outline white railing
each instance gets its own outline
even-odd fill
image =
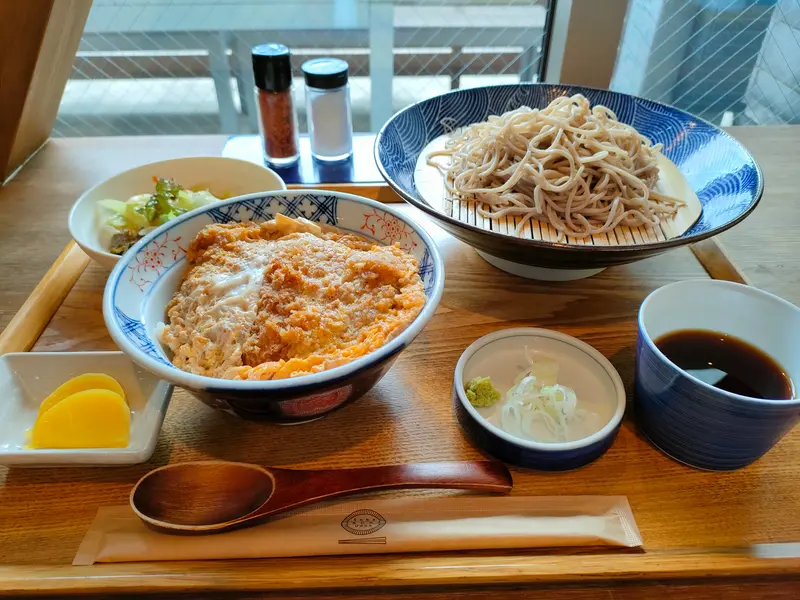
[[[175,79],[204,77],[212,79],[222,132],[240,131],[240,113],[246,115],[251,132],[256,129],[252,74],[249,54],[251,46],[269,40],[288,44],[301,58],[322,54],[341,53],[350,63],[353,77],[367,77],[360,92],[369,99],[370,129],[376,131],[397,108],[395,88],[401,77],[448,77],[451,87],[459,87],[462,76],[511,74],[528,81],[535,79],[546,12],[544,1],[494,0],[469,1],[337,0],[95,0],[86,26],[71,85],[95,79]]]

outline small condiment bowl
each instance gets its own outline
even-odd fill
[[[453,396],[456,415],[461,426],[474,444],[489,454],[509,463],[528,468],[552,471],[575,469],[596,460],[610,447],[617,435],[626,405],[626,397],[623,382],[612,364],[598,350],[575,338],[559,332],[535,328],[512,328],[502,330],[483,336],[471,344],[460,357],[455,370]],[[496,413],[517,376],[527,368],[526,347],[529,352],[547,357],[559,363],[558,383],[575,389],[579,405],[593,409],[599,421],[605,423],[600,429],[580,439],[566,442],[539,442],[521,438],[506,432],[495,424]],[[474,377],[489,376],[502,398],[491,408],[476,408],[470,404],[463,389]]]
[[[656,447],[669,456],[690,466],[708,470],[734,470],[752,463],[771,449],[800,419],[800,398],[781,400],[767,400],[746,397],[716,388],[681,369],[668,359],[654,344],[657,339],[667,333],[690,329],[713,330],[736,337],[758,348],[776,360],[796,386],[800,379],[800,309],[787,301],[755,288],[725,281],[705,280],[688,280],[667,285],[651,293],[642,304],[639,311],[635,398],[636,419],[642,431]]]
[[[59,352],[47,353],[10,353],[0,356],[0,388],[3,392],[0,408],[0,464],[20,466],[88,466],[136,464],[146,462],[153,454],[173,389],[172,385],[159,379],[136,365],[121,352]],[[122,448],[52,449],[27,449],[28,432],[34,425],[41,402],[60,385],[73,377],[89,372],[106,374],[116,379],[122,387],[132,412],[129,446]]]
[[[103,237],[96,206],[99,201],[106,199],[125,201],[137,194],[151,193],[155,190],[154,177],[173,179],[178,184],[187,189],[206,189],[216,196],[222,199],[263,191],[286,190],[286,185],[279,175],[267,167],[243,160],[218,156],[180,158],[150,163],[120,173],[96,185],[84,193],[74,204],[69,215],[68,222],[70,233],[78,245],[95,261],[111,270],[121,257],[108,251],[107,242]]]

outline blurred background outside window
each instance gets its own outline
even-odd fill
[[[252,133],[257,131],[249,48],[259,43],[280,42],[293,50],[301,128],[305,127],[303,84],[299,69],[303,61],[320,56],[339,56],[350,64],[355,132],[377,131],[392,113],[412,103],[455,88],[539,80],[545,71],[548,35],[556,0],[94,0],[54,130],[56,136]],[[621,38],[598,35],[598,43],[619,45],[610,88],[668,103],[720,124],[800,123],[800,0],[629,0]],[[593,3],[563,0],[576,12]]]
[[[257,132],[249,48],[260,43],[277,42],[287,45],[294,54],[295,85],[302,128],[305,118],[301,67],[303,61],[320,56],[337,56],[349,62],[355,132],[375,131],[396,111],[412,103],[460,87],[537,80],[547,12],[547,0],[94,0],[70,80],[64,93],[54,134],[65,136]]]
[[[800,123],[800,0],[629,0],[628,11],[611,88],[673,105],[718,124],[729,125]]]

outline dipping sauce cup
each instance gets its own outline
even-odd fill
[[[800,399],[796,396],[800,380],[800,309],[787,301],[755,288],[725,281],[705,280],[690,280],[670,284],[651,293],[642,304],[639,311],[635,390],[635,416],[641,430],[654,445],[667,455],[690,466],[708,470],[734,470],[751,464],[770,450],[800,419]],[[794,385],[794,398],[773,400],[752,398],[725,391],[702,381],[674,364],[656,346],[656,340],[670,332],[693,329],[711,330],[739,338],[764,352],[782,366]]]

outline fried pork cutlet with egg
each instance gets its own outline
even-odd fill
[[[275,222],[214,225],[204,228],[190,245],[187,255],[191,267],[168,309],[169,322],[161,339],[173,351],[173,364],[189,372],[219,378],[262,380],[301,376],[342,365],[381,347],[405,329],[421,311],[425,298],[417,260],[397,246],[380,246],[360,236],[301,220],[293,220],[279,215]]]

